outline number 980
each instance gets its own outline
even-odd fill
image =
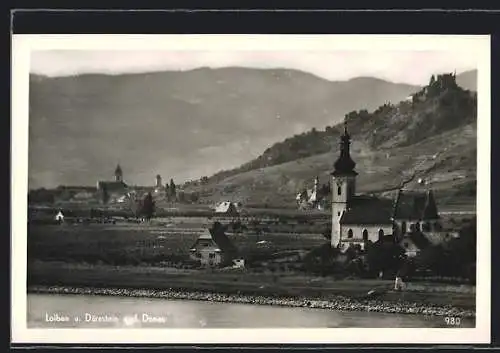
[[[445,319],[444,319],[446,324],[452,326],[459,326],[461,322],[461,321],[460,317],[445,317]]]

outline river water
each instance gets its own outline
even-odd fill
[[[27,305],[28,328],[167,328],[333,328],[363,327],[368,328],[429,328],[450,327],[443,317],[430,317],[406,314],[391,314],[371,312],[344,312],[321,309],[298,308],[258,305],[221,303],[201,301],[177,300],[150,298],[47,294],[28,294]],[[462,319],[456,327],[475,327],[474,319]]]

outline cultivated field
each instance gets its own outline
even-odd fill
[[[157,264],[164,262],[177,262],[187,258],[189,250],[201,232],[211,223],[209,219],[197,218],[175,218],[151,223],[132,224],[119,222],[115,224],[78,224],[44,225],[28,225],[28,259],[33,260],[97,263],[102,263],[114,265]],[[292,250],[309,250],[325,243],[326,239],[319,233],[306,232],[308,226],[295,225],[287,229],[282,225],[265,225],[259,233],[252,229],[238,233],[228,233],[229,237],[242,255],[261,253],[271,254],[276,252]]]

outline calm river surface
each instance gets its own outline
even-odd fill
[[[141,327],[152,328],[248,328],[298,328],[302,327],[315,328],[356,327],[379,328],[415,327],[420,328],[447,327],[444,318],[402,314],[392,314],[369,312],[343,312],[320,309],[299,308],[193,301],[123,297],[46,294],[28,294],[27,304],[28,328],[137,328]],[[475,327],[474,319],[462,319],[459,327]]]

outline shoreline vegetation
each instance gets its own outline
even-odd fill
[[[444,288],[438,291],[434,288],[402,291],[398,292],[392,290],[393,281],[358,280],[322,282],[309,278],[281,277],[277,284],[262,275],[253,278],[251,274],[239,273],[223,275],[217,274],[190,272],[183,274],[144,268],[117,268],[106,266],[81,267],[39,262],[29,269],[27,293],[97,295],[158,298],[174,300],[191,300],[260,305],[270,305],[292,307],[300,307],[344,311],[360,311],[470,318],[475,318],[475,293],[471,291],[467,292],[452,291]],[[375,296],[367,295],[373,288]]]
[[[107,288],[73,287],[59,286],[30,286],[27,293],[40,294],[79,295],[95,295],[129,297],[150,298],[173,300],[188,300],[257,305],[269,305],[287,307],[299,307],[315,309],[322,309],[340,311],[361,311],[385,313],[456,317],[467,318],[475,318],[475,311],[465,310],[454,307],[445,307],[421,305],[409,302],[387,302],[376,300],[362,300],[339,296],[327,300],[314,298],[270,297],[260,295],[234,294],[193,291],[186,291],[174,289],[165,290],[145,289]]]

